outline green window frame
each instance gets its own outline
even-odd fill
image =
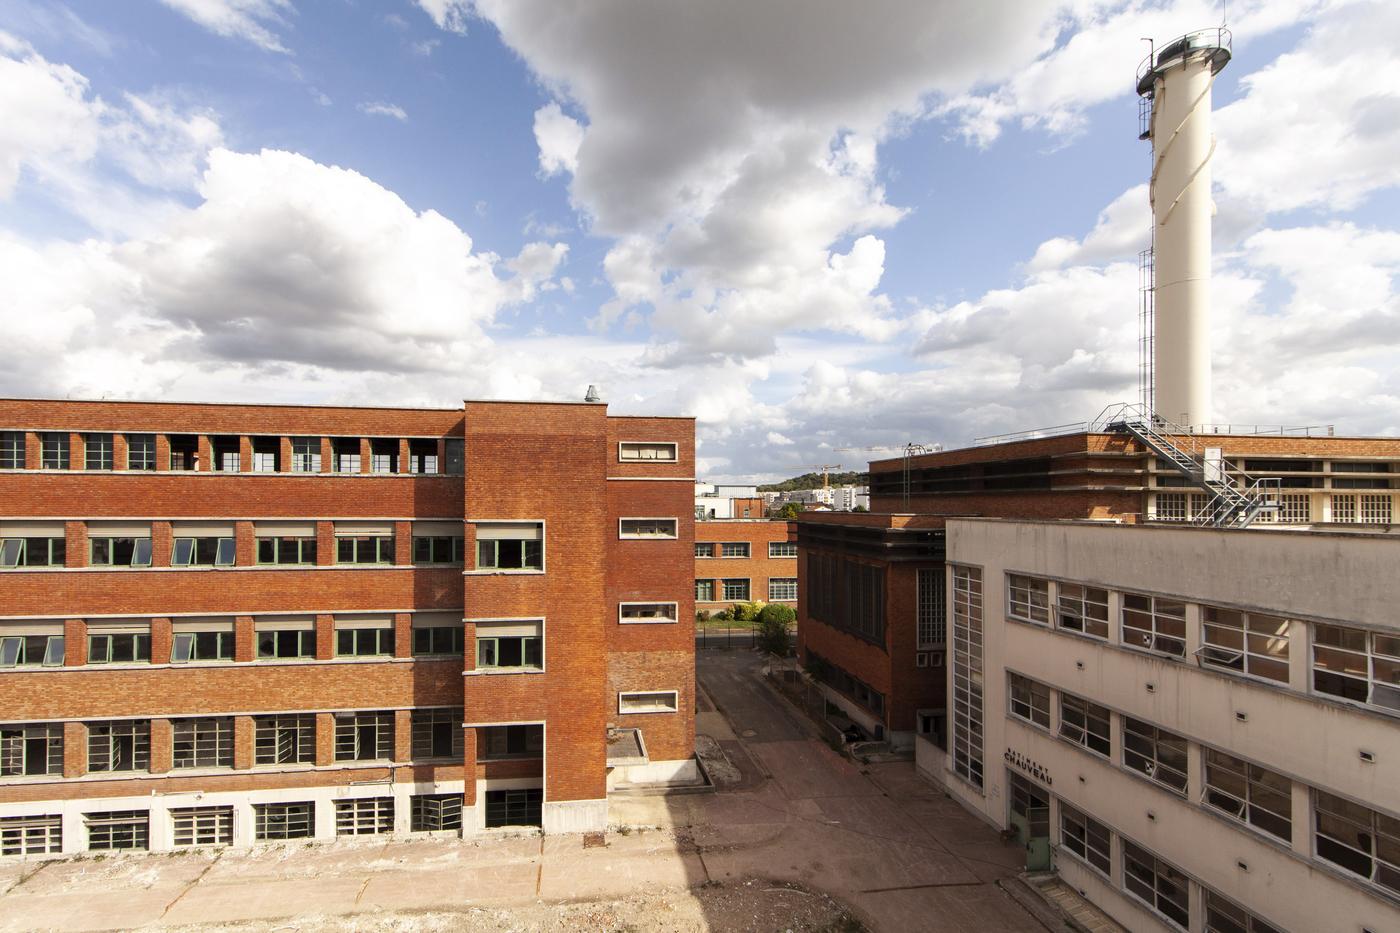
[[[235,634],[233,629],[216,631],[177,632],[172,635],[170,664],[180,664],[194,662],[215,662],[230,661],[234,660]]]
[[[448,626],[417,627],[412,629],[413,637],[413,656],[464,656],[464,630],[461,625]]]
[[[133,471],[156,471],[156,440],[154,434],[127,434],[126,438],[127,442],[127,469]]]
[[[298,630],[265,630],[256,632],[257,648],[257,658],[261,660],[278,659],[314,659],[316,655],[316,633],[314,629],[300,629]]]
[[[542,670],[542,638],[538,636],[477,636],[477,669]]]
[[[531,540],[489,539],[477,541],[477,565],[479,569],[516,570],[543,570],[543,542]]]
[[[63,666],[65,654],[65,635],[10,635],[0,636],[0,668],[27,667],[54,667]]]
[[[234,566],[236,551],[234,537],[175,537],[172,544],[171,567],[190,566]]]
[[[137,633],[90,634],[88,636],[88,649],[87,664],[92,665],[99,664],[150,663],[150,635]]]
[[[391,536],[345,536],[337,537],[337,564],[352,565],[394,564],[395,560],[395,537]]]
[[[257,564],[262,565],[300,565],[315,564],[317,557],[317,539],[313,537],[257,537]]]
[[[414,536],[412,540],[412,559],[414,564],[462,564],[464,555],[464,536]]]
[[[713,579],[695,580],[695,599],[698,601],[714,601],[715,597],[715,582]]]
[[[109,567],[149,567],[151,563],[152,543],[150,537],[101,537],[90,539],[90,565]]]
[[[394,652],[394,628],[390,626],[375,628],[346,628],[336,630],[336,657],[377,657],[392,656]]]
[[[109,433],[85,433],[83,437],[84,453],[84,469],[89,470],[112,470],[114,466],[114,450],[113,435]]]
[[[22,567],[43,567],[64,566],[66,562],[66,540],[62,537],[18,537],[14,538],[0,538],[0,568],[11,569]]]

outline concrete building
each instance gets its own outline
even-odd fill
[[[715,612],[730,608],[738,602],[777,602],[795,606],[797,599],[797,544],[791,540],[791,524],[783,520],[698,520],[694,526],[694,577],[695,609]]]
[[[950,518],[946,527],[950,610],[948,691],[954,697],[951,744],[946,752],[920,740],[918,762],[964,805],[1026,841],[1029,867],[1054,871],[1132,931],[1400,930],[1400,626],[1394,608],[1400,601],[1400,536],[1367,532],[1253,530]]]
[[[724,519],[762,519],[766,513],[766,504],[754,485],[713,484],[697,482],[695,488],[695,517],[699,520]]]
[[[479,832],[502,826],[537,825],[550,832],[603,829],[610,786],[693,777],[693,639],[691,617],[693,419],[610,417],[605,405],[474,402],[444,410],[3,400],[0,412],[0,853],[20,854],[147,849],[389,832]]]

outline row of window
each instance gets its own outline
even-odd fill
[[[883,694],[859,678],[809,648],[807,654],[807,666],[817,680],[833,688],[879,718],[883,718],[885,710],[885,698]]]
[[[1400,893],[1400,820],[1316,788],[1310,788],[1314,814],[1314,849],[1316,857],[1393,892]],[[1199,804],[1278,840],[1286,846],[1292,845],[1293,817],[1292,779],[1245,759],[1203,745]],[[1120,765],[1183,798],[1188,795],[1188,748],[1190,740],[1151,723],[1122,715]],[[1112,714],[1108,708],[1060,690],[1058,737],[1106,759],[1112,758]],[[1009,672],[1009,714],[1046,730],[1051,730],[1051,687]]]
[[[724,558],[739,558],[746,559],[751,557],[751,546],[749,542],[696,542],[694,546],[695,557],[700,559],[717,557]],[[795,542],[768,542],[768,558],[773,559],[797,557],[797,546]]]
[[[0,537],[0,568],[65,567],[67,552],[65,537]],[[151,567],[153,548],[150,536],[121,536],[89,537],[88,567]],[[232,566],[236,564],[235,537],[229,536],[174,537],[169,558],[171,567]],[[341,535],[336,536],[335,563],[339,565],[395,565],[395,537],[391,535]],[[267,536],[256,536],[255,563],[259,565],[313,565],[317,563],[317,537]],[[415,565],[462,565],[464,536],[414,536],[412,540],[412,560]],[[478,553],[489,552],[494,562],[497,542],[479,542]]]
[[[1326,503],[1319,497],[1306,493],[1282,493],[1276,496],[1278,509],[1262,512],[1255,521],[1260,523],[1307,524],[1324,521],[1353,524],[1391,524],[1393,516],[1393,496],[1389,493],[1344,493],[1332,492]],[[1157,521],[1186,522],[1208,512],[1211,496],[1205,493],[1159,492],[1154,495],[1154,516]],[[1345,481],[1334,480],[1334,485]]]
[[[697,602],[730,601],[748,602],[751,597],[751,580],[747,578],[724,578],[719,580],[709,579],[696,579],[695,584],[695,598]],[[768,578],[768,601],[795,601],[797,597],[797,578]]]
[[[808,555],[806,579],[807,613],[813,619],[882,647],[885,641],[885,566],[865,563],[834,554],[813,551]]]
[[[1199,605],[1201,644],[1194,661],[1204,667],[1288,686],[1295,651],[1311,649],[1310,680],[1312,693],[1342,700],[1393,713],[1400,712],[1400,634],[1321,623],[1311,623],[1267,613]],[[1017,574],[1006,574],[1006,618],[1106,641],[1110,638],[1109,592],[1102,588]],[[1180,660],[1186,660],[1187,602],[1181,599],[1126,592],[1120,594],[1119,633],[1121,645]]]

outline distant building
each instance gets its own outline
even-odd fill
[[[791,522],[781,521],[732,519],[695,522],[695,610],[720,611],[740,602],[777,602],[795,606],[797,599],[797,545],[791,541]]]
[[[756,519],[765,517],[766,504],[754,485],[716,484],[697,482],[695,486],[695,517],[701,520],[741,518]]]

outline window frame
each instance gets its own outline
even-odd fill
[[[182,717],[171,720],[171,771],[233,769],[234,723],[232,717],[216,716],[212,717]],[[182,743],[190,745],[187,756],[182,759],[179,748]],[[214,763],[207,763],[211,756]]]
[[[618,518],[618,536],[620,540],[678,540],[680,524],[678,517],[652,516],[630,516]],[[639,527],[644,528],[649,524],[658,529],[664,529],[669,522],[669,533],[663,530],[654,532],[634,529]],[[626,530],[629,523],[633,523],[634,531]]]
[[[392,566],[396,565],[396,538],[395,534],[381,535],[342,534],[335,537],[336,544],[335,561],[337,566],[359,566],[363,567]],[[349,544],[350,560],[343,558]],[[362,552],[367,548],[371,552],[368,560]]]
[[[1394,823],[1398,821],[1369,806],[1339,795],[1328,793],[1314,786],[1310,793],[1313,817],[1310,828],[1313,853],[1316,859],[1354,879],[1359,879],[1368,886],[1393,895],[1400,892],[1400,887],[1388,885],[1378,879],[1383,869],[1391,877],[1400,879],[1400,864],[1391,863],[1378,855],[1378,839],[1384,837],[1390,844],[1391,851],[1400,844],[1400,834],[1381,830],[1382,819]],[[1351,828],[1351,836],[1359,841],[1363,837],[1370,840],[1370,852],[1364,852],[1335,834],[1322,829],[1324,815],[1347,825]],[[1345,863],[1323,854],[1323,849],[1336,846],[1364,859],[1369,865],[1367,874],[1363,874]],[[1356,811],[1364,813],[1368,819],[1363,824]],[[1327,800],[1336,801],[1340,806],[1326,804]]]
[[[617,703],[618,715],[675,714],[679,712],[679,690],[643,690],[641,691],[619,691]],[[655,703],[646,708],[636,709],[630,709],[624,708],[625,698],[632,697],[663,697],[668,695],[673,699],[668,707],[665,703]]]
[[[696,590],[695,591],[695,600],[698,602],[716,602],[715,595],[715,586],[716,580],[712,578],[695,579]],[[708,595],[701,596],[702,586],[707,588]]]
[[[26,570],[36,568],[66,568],[67,542],[64,535],[26,535],[22,536],[0,537],[0,570]],[[35,542],[42,542],[43,562],[32,561]]]
[[[380,835],[394,832],[395,817],[395,798],[391,796],[340,799],[334,801],[335,829],[336,836]]]
[[[1242,825],[1247,826],[1287,845],[1291,845],[1293,819],[1292,812],[1292,780],[1286,776],[1241,757],[1203,746],[1201,759],[1202,777],[1201,804]],[[1242,782],[1243,799],[1235,790],[1221,785],[1214,776],[1226,772]],[[1285,813],[1260,802],[1270,797],[1281,798],[1288,808]],[[1269,778],[1280,780],[1287,786],[1283,790],[1268,783]],[[1283,825],[1280,833],[1278,823]]]
[[[1060,691],[1059,724],[1056,734],[1063,740],[1105,759],[1111,760],[1112,744],[1112,718],[1110,709],[1066,691]],[[1076,724],[1070,716],[1066,715],[1067,707],[1083,707],[1074,711],[1083,721],[1083,726]],[[1090,730],[1091,723],[1103,722],[1103,734]],[[1096,739],[1105,746],[1101,749],[1091,739]]]
[[[1054,611],[1055,629],[1069,632],[1079,636],[1103,642],[1109,642],[1111,627],[1110,594],[1108,589],[1081,583],[1057,582]],[[1102,607],[1102,617],[1090,614],[1089,607]],[[1066,624],[1065,618],[1075,618],[1080,626]],[[1103,600],[1091,599],[1091,593],[1103,593]],[[1093,630],[1101,628],[1102,632],[1091,630],[1091,621]]]
[[[464,708],[416,708],[410,711],[410,760],[414,762],[464,762]],[[448,729],[448,751],[444,754],[437,754],[438,744],[438,728],[445,725]]]
[[[255,661],[315,660],[316,656],[317,634],[314,627],[308,628],[256,629],[254,633],[255,649]],[[296,653],[288,654],[280,652],[281,642],[288,639],[294,640],[296,647]],[[270,637],[272,641],[271,653],[264,653],[264,639]]]
[[[795,602],[798,597],[798,577],[769,577],[768,582],[768,602]],[[784,585],[782,591],[775,591],[775,584]],[[790,588],[785,585],[790,584]]]
[[[416,626],[412,628],[412,640],[411,653],[412,657],[434,658],[465,657],[465,633],[463,623],[454,625],[436,626]],[[441,636],[432,634],[445,631],[453,633],[447,637],[449,650],[445,651],[436,650]],[[426,636],[429,650],[420,651],[420,633],[428,633]]]
[[[227,629],[203,631],[194,631],[172,632],[169,664],[200,664],[205,663],[218,664],[234,662],[236,654],[236,632],[231,624]],[[203,650],[209,646],[210,640],[205,636],[215,636],[213,640],[214,654],[208,657],[202,656]]]
[[[150,719],[131,719],[127,720],[108,720],[86,723],[87,741],[87,771],[94,773],[131,773],[148,772],[150,765]],[[124,762],[129,766],[119,767],[115,765],[123,763],[123,738],[129,742],[129,761]]]
[[[338,763],[360,761],[393,762],[395,747],[396,718],[393,710],[356,710],[335,713],[333,733],[333,761]],[[373,729],[373,755],[361,754],[371,749],[362,749],[362,739],[367,729]]]
[[[655,441],[619,441],[617,453],[619,463],[679,463],[679,442]],[[652,456],[626,456],[628,447],[640,449],[645,448],[651,448],[670,447],[670,457]]]
[[[1123,853],[1123,877],[1122,890],[1175,928],[1186,930],[1190,927],[1190,879],[1188,875],[1142,846],[1121,838]],[[1144,885],[1143,879],[1130,873],[1130,864],[1133,860],[1150,869],[1152,897],[1149,901],[1141,892],[1130,886],[1130,877]],[[1181,911],[1184,916],[1180,919],[1162,910],[1160,903],[1164,896],[1163,890],[1165,872],[1180,878],[1165,877],[1165,882],[1184,894],[1184,905],[1175,899],[1169,899],[1169,903]]]
[[[1185,600],[1145,593],[1125,591],[1120,594],[1119,618],[1120,628],[1120,643],[1127,648],[1161,657],[1184,660],[1187,630],[1187,604]],[[1180,621],[1180,634],[1162,631],[1161,620]],[[1182,608],[1180,617],[1159,610],[1159,604],[1177,604]],[[1129,601],[1134,599],[1149,600],[1148,609],[1130,606]],[[1144,618],[1150,628],[1129,624],[1129,615],[1135,618]],[[1176,648],[1163,648],[1162,644],[1174,644]]]
[[[694,543],[694,555],[695,559],[712,559],[716,558],[715,547],[716,542],[708,541],[698,541]]]
[[[1185,737],[1164,729],[1148,721],[1122,715],[1120,719],[1122,733],[1121,764],[1127,771],[1151,781],[1178,796],[1186,798],[1188,790],[1188,747],[1190,743]],[[1180,765],[1174,764],[1163,752],[1163,748],[1174,751],[1179,745]],[[1130,741],[1130,736],[1138,740],[1136,745]],[[1164,780],[1164,775],[1173,779]]]
[[[305,474],[318,474],[322,472],[322,437],[293,436],[289,438],[291,451],[289,472]]]
[[[171,567],[225,567],[234,566],[236,561],[236,538],[231,536],[173,536],[171,548]],[[212,560],[201,560],[201,542],[214,542]],[[189,542],[189,551],[185,559],[181,560],[179,554],[182,542]]]
[[[152,567],[153,540],[151,536],[111,535],[100,535],[89,538],[89,566],[113,569],[132,568],[137,569]],[[115,542],[127,542],[131,542],[132,553],[128,561],[119,563],[115,559],[118,546]],[[104,552],[100,558],[99,549]],[[100,549],[99,543],[104,543]]]
[[[157,471],[157,435],[153,433],[136,432],[123,434],[126,444],[126,467],[127,471],[153,472]]]
[[[1053,617],[1051,583],[1048,579],[1021,573],[1006,572],[1005,577],[1005,591],[1006,619],[1047,628],[1051,627]],[[1037,586],[1044,586],[1043,596],[1038,602]]]
[[[543,672],[545,668],[545,624],[542,618],[507,620],[503,619],[473,620],[475,633],[474,642],[474,671],[491,674],[509,674]],[[519,641],[520,665],[504,665],[500,663],[502,641]],[[499,630],[521,627],[534,623],[537,628],[536,634],[491,634],[492,629]],[[528,663],[532,652],[532,642],[537,664]],[[489,653],[491,663],[483,663],[483,656]]]
[[[538,528],[538,538],[483,538],[477,533],[474,544],[474,568],[465,572],[477,574],[542,574],[547,572],[547,524],[543,519],[515,519],[469,520],[470,524],[478,526],[513,525],[532,525]],[[500,545],[504,542],[519,545],[521,567],[500,566]],[[536,546],[538,567],[531,564],[531,544]],[[489,563],[482,558],[489,551],[491,558]]]
[[[254,818],[254,840],[259,841],[278,841],[315,838],[316,801],[276,801],[253,804]]]
[[[380,658],[393,657],[395,653],[395,632],[396,626],[392,624],[386,625],[359,627],[360,626],[334,628],[335,640],[332,653],[335,658]],[[374,643],[375,651],[361,651],[362,633],[373,633],[375,637]],[[341,650],[347,634],[353,650],[348,652]],[[387,651],[385,644],[387,638]]]
[[[171,846],[177,848],[212,845],[229,845],[233,843],[234,805],[209,805],[207,806],[171,808],[169,811],[172,831]]]
[[[106,632],[89,628],[87,636],[87,653],[86,664],[94,665],[151,664],[151,637],[149,632]],[[131,643],[131,660],[113,660],[114,649],[118,638],[134,639]],[[106,650],[100,652],[95,649],[99,639],[106,640]]]
[[[149,810],[88,811],[82,814],[87,851],[119,851],[124,850],[149,851]],[[94,834],[94,828],[100,831]]]
[[[1024,675],[1007,670],[1007,714],[1022,722],[1049,731],[1051,727],[1051,711],[1052,701],[1051,688],[1047,685]],[[1025,695],[1024,699],[1018,699],[1017,692],[1019,685],[1024,691]],[[1037,705],[1036,700],[1043,695],[1044,706]],[[1037,717],[1037,713],[1041,714],[1042,719]]]
[[[618,605],[618,624],[676,624],[679,620],[679,603],[675,601],[621,601]],[[630,607],[670,607],[670,615],[652,615],[648,616],[636,615],[629,617],[626,611]]]
[[[61,814],[36,814],[0,817],[0,856],[26,856],[62,853],[62,828],[63,818]]]
[[[0,776],[7,778],[51,777],[62,775],[64,756],[64,729],[62,723],[46,722],[20,722],[0,726]],[[42,744],[42,756],[37,748]]]
[[[0,434],[0,469],[7,470],[22,470],[27,469],[27,432],[20,430],[2,430]]]
[[[55,668],[65,666],[66,652],[66,635],[57,633],[6,633],[0,630],[0,669],[31,668]],[[37,651],[38,661],[29,660],[31,643],[37,647],[39,639],[43,639],[43,651]]]
[[[38,432],[40,451],[40,468],[44,470],[70,470],[71,460],[70,435],[66,432],[52,431]],[[51,446],[53,451],[51,455]]]
[[[1112,831],[1108,826],[1061,800],[1059,804],[1060,822],[1060,849],[1068,853],[1078,861],[1107,880],[1112,879]],[[1078,822],[1079,832],[1077,836],[1069,833],[1069,824]],[[1094,845],[1096,835],[1102,837],[1103,848]]]
[[[412,535],[410,548],[412,564],[420,566],[460,566],[464,564],[465,552],[465,535]],[[439,559],[439,550],[445,546],[447,553],[447,559]],[[427,552],[426,557],[419,554],[424,548]],[[420,547],[421,541],[425,547]]]
[[[102,432],[85,432],[81,434],[84,451],[84,471],[112,471],[114,467],[114,437],[112,433]]]
[[[255,565],[265,567],[289,567],[312,566],[317,565],[318,549],[318,539],[316,535],[303,536],[299,535],[255,535]],[[296,560],[284,560],[284,549],[294,544],[296,548]],[[264,544],[271,544],[272,560],[265,559]]]
[[[740,542],[719,542],[720,546],[718,555],[720,559],[751,559],[751,543],[742,541]],[[741,553],[726,553],[733,548],[741,551]]]
[[[770,541],[768,544],[768,555],[769,559],[795,559],[798,555],[797,551],[798,547],[797,542],[781,541]],[[789,547],[792,553],[774,553],[774,547],[782,548],[785,552]]]
[[[722,578],[719,580],[721,598],[717,601],[726,602],[751,602],[752,591],[751,578]],[[730,586],[743,583],[743,595],[730,595]]]
[[[1201,635],[1201,644],[1198,653],[1199,662],[1202,666],[1239,676],[1284,686],[1289,684],[1293,642],[1292,635],[1295,620],[1271,613],[1256,613],[1202,603],[1199,607]],[[1282,640],[1284,651],[1282,656],[1251,650],[1257,638],[1267,641]],[[1283,624],[1284,634],[1257,631],[1252,627],[1257,620],[1275,620]],[[1238,633],[1239,647],[1211,640],[1212,633]],[[1280,677],[1261,672],[1255,668],[1267,668],[1275,665],[1281,666]],[[1238,625],[1217,614],[1232,614],[1238,617]],[[1220,660],[1219,655],[1233,654],[1237,656],[1229,660]]]
[[[253,745],[254,749],[253,767],[282,767],[301,764],[314,765],[316,761],[316,722],[314,714],[294,713],[254,715]]]
[[[1377,638],[1395,642],[1397,653],[1400,653],[1400,636],[1375,630],[1351,626],[1315,622],[1311,624],[1309,667],[1309,694],[1392,716],[1400,715],[1400,687],[1377,676],[1377,658],[1385,666],[1400,667],[1400,657],[1376,649]],[[1365,665],[1364,675],[1343,667],[1339,668],[1319,667],[1319,648],[1342,659],[1363,660]],[[1319,642],[1319,635],[1326,630],[1333,630],[1344,635],[1361,636],[1364,641],[1361,648]],[[1364,686],[1366,698],[1362,699],[1345,692],[1335,692],[1319,687],[1320,678],[1333,678],[1343,687],[1350,686],[1354,694],[1356,686]],[[1377,702],[1377,695],[1394,694],[1395,706]]]

